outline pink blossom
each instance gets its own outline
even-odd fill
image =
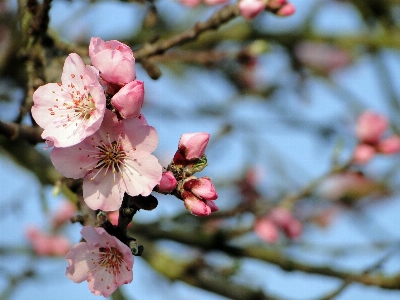
[[[358,172],[345,172],[347,173],[336,174],[329,177],[319,186],[317,192],[320,196],[332,201],[338,201],[342,200],[347,201],[354,201],[362,197],[370,195],[375,193],[384,191],[384,186],[370,178],[369,178]]]
[[[358,139],[363,142],[372,144],[376,144],[379,140],[388,127],[388,121],[386,117],[371,111],[367,111],[359,116],[356,126],[356,134]]]
[[[181,3],[186,6],[190,7],[194,7],[199,5],[201,1],[202,0],[177,0]]]
[[[43,232],[35,227],[29,227],[26,232],[26,235],[29,241],[30,242],[35,253],[40,256],[63,256],[69,252],[70,248],[70,244],[67,238],[61,235],[51,235]]]
[[[50,83],[40,87],[33,93],[33,100],[34,104],[31,111],[33,117],[39,126],[45,129],[42,134],[43,138],[49,141],[49,145],[53,145],[57,147],[66,147],[74,145],[96,132],[100,126],[103,118],[106,104],[106,99],[102,87],[98,81],[98,73],[92,66],[85,66],[79,55],[72,53],[67,58],[65,62],[61,79],[62,83]]]
[[[162,177],[159,184],[157,188],[157,191],[161,193],[168,194],[172,192],[176,187],[177,185],[177,181],[172,172],[171,171],[167,171],[162,174]]]
[[[184,204],[188,211],[194,215],[202,217],[207,216],[213,212],[218,210],[218,207],[212,202],[214,201],[208,201],[200,199],[190,192],[189,191],[185,191],[182,193],[182,197],[184,201]]]
[[[194,176],[190,177],[184,182],[183,186],[185,190],[189,191],[195,195],[197,197],[204,200],[214,200],[218,198],[215,188],[210,179],[210,178],[206,177],[196,178]]]
[[[379,142],[378,147],[379,151],[384,154],[394,154],[400,152],[400,137],[395,135],[394,135]]]
[[[54,148],[49,155],[56,169],[65,176],[71,178],[84,178],[83,185],[83,197],[88,206],[93,210],[100,209],[106,211],[118,210],[122,202],[124,192],[132,196],[141,195],[148,196],[159,182],[162,175],[162,168],[157,159],[151,153],[156,149],[158,142],[158,136],[156,130],[147,124],[146,120],[143,115],[137,118],[118,121],[114,114],[107,110],[101,127],[97,132],[77,145],[67,148]]]
[[[144,99],[144,85],[142,81],[135,80],[123,86],[111,99],[111,104],[117,109],[122,117],[126,119],[130,118],[134,118],[139,116]]]
[[[203,156],[209,140],[210,134],[203,132],[197,132],[193,133],[186,133],[182,135],[179,141],[178,146],[178,151],[189,161],[201,158]]]
[[[204,0],[204,3],[207,5],[211,6],[223,4],[229,1],[230,0]]]
[[[295,13],[296,9],[294,5],[289,3],[282,6],[282,7],[277,10],[276,15],[280,16],[285,17],[289,16]]]
[[[240,12],[243,17],[247,19],[252,19],[257,16],[260,12],[264,10],[265,6],[265,4],[260,0],[242,0],[240,1],[239,2],[239,6]]]
[[[302,233],[302,229],[303,227],[301,222],[297,219],[296,218],[292,218],[283,228],[285,234],[288,238],[293,239],[300,237]]]
[[[264,218],[259,219],[256,221],[254,229],[256,234],[263,240],[266,242],[270,243],[274,243],[278,240],[279,234],[278,228],[276,224],[269,218],[268,217],[264,217]]]
[[[372,146],[367,144],[358,144],[356,148],[353,155],[353,162],[360,164],[364,164],[368,162],[373,158],[376,153],[376,151],[375,147]]]
[[[77,210],[76,206],[70,201],[69,200],[65,200],[60,206],[55,213],[52,218],[52,225],[55,229],[60,227],[70,220],[75,214]]]
[[[348,52],[344,50],[333,45],[328,44],[324,43],[306,42],[302,42],[297,44],[295,48],[295,54],[297,58],[300,62],[306,66],[317,70],[321,72],[330,72],[341,69],[350,64],[352,59]]]
[[[268,216],[276,225],[280,227],[284,227],[288,225],[293,219],[292,213],[288,210],[282,207],[275,207],[277,208],[273,208],[268,215]]]
[[[100,76],[106,81],[112,83],[125,84],[135,80],[136,76],[135,66],[135,59],[132,50],[126,45],[116,40],[104,41],[100,38],[92,36],[89,47],[89,53],[93,66],[97,68],[100,72]]]
[[[109,296],[120,286],[131,282],[133,278],[133,257],[130,248],[113,236],[111,236],[102,228],[97,228],[90,226],[86,226],[82,228],[81,233],[86,242],[81,242],[73,246],[71,250],[66,257],[69,265],[66,269],[66,274],[73,282],[78,283],[87,280],[90,291],[95,295],[101,295],[105,297]]]

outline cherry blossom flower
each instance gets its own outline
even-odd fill
[[[81,242],[73,246],[71,250],[66,257],[69,265],[66,269],[66,274],[73,282],[78,283],[87,280],[90,291],[95,295],[101,295],[108,298],[119,286],[129,283],[133,280],[133,273],[132,269],[134,260],[130,248],[115,237],[110,235],[102,228],[97,228],[90,226],[86,226],[82,228],[81,233],[86,242]]]
[[[43,128],[42,138],[48,140],[50,146],[65,147],[75,145],[98,130],[102,121],[106,104],[106,99],[102,87],[98,81],[98,72],[91,66],[85,66],[79,55],[72,53],[67,58],[65,62],[61,79],[62,83],[50,83],[40,87],[33,93],[33,100],[34,104],[31,111],[33,117],[39,126]]]
[[[126,45],[116,40],[104,41],[98,37],[92,37],[90,41],[89,52],[93,66],[100,71],[100,76],[106,81],[112,83],[117,83],[123,85],[135,80],[136,76],[135,66],[135,59],[132,50]]]
[[[84,178],[83,187],[83,197],[88,206],[93,210],[100,209],[106,211],[118,210],[122,202],[124,192],[132,196],[140,195],[148,196],[159,182],[162,175],[162,168],[156,157],[151,154],[156,148],[158,143],[158,136],[156,130],[147,124],[146,120],[143,115],[137,118],[118,121],[115,115],[107,109],[101,127],[97,132],[77,145],[67,148],[55,148],[51,151],[50,156],[55,168],[65,176],[71,178]]]

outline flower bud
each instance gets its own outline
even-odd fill
[[[241,0],[239,3],[240,14],[245,18],[250,20],[257,16],[265,7],[264,3],[262,1],[258,0]]]
[[[210,178],[206,177],[203,177],[199,178],[193,178],[186,181],[185,182],[183,186],[186,191],[190,191],[192,193],[197,197],[204,200],[214,200],[218,198],[215,188],[210,179]]]
[[[398,136],[392,136],[379,142],[378,147],[379,151],[384,154],[394,154],[400,152],[400,137]]]
[[[263,240],[266,242],[270,243],[274,243],[278,240],[279,234],[278,228],[277,227],[275,223],[267,217],[265,217],[256,221],[254,229],[256,234]]]
[[[364,164],[370,161],[376,153],[376,151],[374,147],[370,145],[366,144],[361,144],[356,147],[356,148],[353,155],[353,162],[360,164]]]
[[[203,156],[209,140],[210,134],[203,132],[197,132],[195,133],[186,133],[182,135],[179,141],[178,146],[179,151],[186,159],[190,161],[201,158]]]
[[[135,80],[130,82],[124,86],[112,97],[111,102],[114,107],[118,110],[121,116],[125,119],[138,117],[140,114],[144,99],[144,85],[142,81]]]
[[[376,144],[379,140],[382,135],[388,127],[388,121],[386,117],[371,111],[366,111],[359,117],[356,126],[356,134],[358,139],[363,142],[372,144]]]
[[[206,201],[201,200],[191,193],[187,191],[184,191],[183,195],[184,204],[187,210],[194,215],[202,217],[203,216],[207,216],[212,213],[212,208],[208,205],[207,205]]]
[[[106,41],[106,42],[99,38],[92,37],[89,46],[89,53],[93,66],[100,71],[100,75],[105,81],[114,83],[125,84],[133,81],[136,77],[136,72],[134,67],[135,61],[132,50],[126,45],[116,40]]]
[[[171,171],[167,171],[162,174],[162,177],[158,186],[157,187],[157,191],[164,194],[168,194],[172,192],[176,187],[177,185],[177,181],[172,172]]]

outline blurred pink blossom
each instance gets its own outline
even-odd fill
[[[387,154],[394,154],[400,152],[400,137],[395,135],[380,141],[378,144],[378,150],[380,153]]]
[[[52,217],[52,224],[53,228],[57,229],[58,228],[65,224],[65,223],[70,221],[70,219],[74,216],[77,211],[77,209],[75,205],[69,200],[64,200],[60,206],[56,211]]]
[[[368,162],[373,158],[376,153],[376,148],[368,144],[360,144],[356,146],[353,156],[353,162],[360,164],[364,164]]]
[[[86,226],[82,228],[81,233],[86,242],[81,242],[73,246],[71,250],[67,255],[68,266],[66,269],[66,274],[73,282],[78,283],[87,280],[90,291],[95,295],[101,295],[105,297],[109,296],[120,286],[131,282],[133,278],[133,256],[130,248],[115,237],[110,235],[102,228],[97,228],[90,226]]]
[[[267,217],[262,217],[264,218],[259,219],[256,221],[254,229],[256,234],[263,240],[268,243],[274,243],[278,240],[279,236],[279,231],[277,226],[271,219]]]
[[[384,116],[380,114],[370,111],[366,111],[359,116],[356,126],[356,135],[358,139],[362,142],[373,144],[376,144],[387,129],[389,124],[388,123],[388,119]]]
[[[243,17],[247,19],[252,19],[258,15],[258,14],[264,10],[265,6],[265,4],[260,0],[240,0],[239,2],[239,6],[240,12]]]
[[[352,59],[348,52],[335,46],[323,43],[306,42],[302,42],[297,44],[295,48],[295,54],[297,58],[300,62],[306,66],[311,68],[325,73],[329,73],[336,70],[341,69],[351,63]]]
[[[27,238],[31,244],[34,252],[40,256],[63,256],[67,254],[70,249],[70,245],[69,241],[65,236],[59,235],[52,235],[45,233],[37,228],[33,226],[27,228],[26,233]]]

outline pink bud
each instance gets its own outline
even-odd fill
[[[243,17],[247,19],[252,19],[260,13],[265,7],[264,3],[262,1],[258,0],[242,0],[239,2],[239,6],[240,12]]]
[[[302,223],[298,220],[294,218],[292,218],[289,223],[285,224],[287,225],[283,227],[283,229],[287,237],[293,239],[298,237],[301,236],[302,232]]]
[[[218,198],[215,188],[210,179],[210,178],[206,177],[202,177],[200,178],[190,179],[185,182],[183,186],[185,190],[189,191],[195,195],[197,197],[204,200],[214,200]]]
[[[255,232],[260,238],[266,242],[270,243],[274,243],[278,240],[279,234],[276,224],[267,217],[264,217],[264,218],[257,220],[254,228]]]
[[[376,151],[374,147],[370,145],[366,144],[359,144],[356,148],[353,155],[353,162],[360,164],[364,164],[370,161],[376,153]]]
[[[100,38],[92,37],[90,41],[89,52],[93,66],[100,71],[100,75],[105,81],[114,83],[125,84],[135,80],[136,76],[135,66],[134,68],[135,61],[132,50],[126,45],[116,40],[104,41]]]
[[[52,226],[57,229],[63,225],[71,219],[75,214],[77,210],[76,206],[70,201],[69,200],[65,200],[58,209],[55,213],[52,218]]]
[[[268,215],[269,219],[274,222],[277,226],[282,227],[282,228],[288,225],[293,219],[292,213],[288,210],[282,207],[276,207],[275,209],[274,207]]]
[[[70,249],[70,244],[67,238],[63,236],[59,235],[49,235],[37,228],[32,226],[26,229],[26,235],[35,253],[40,256],[60,256],[64,255],[68,253]]]
[[[219,209],[217,205],[216,205],[214,201],[212,201],[206,200],[205,203],[206,201],[206,205],[210,207],[212,213],[213,212],[218,211]]]
[[[119,213],[119,211],[118,210],[114,211],[106,212],[108,220],[109,220],[110,223],[116,226],[118,225]]]
[[[159,184],[157,188],[157,191],[161,193],[168,194],[172,192],[176,187],[177,183],[177,181],[172,172],[171,171],[167,171],[162,174],[162,177]]]
[[[376,144],[379,140],[382,135],[388,127],[388,121],[386,117],[371,111],[366,111],[359,117],[356,126],[356,134],[358,139],[363,142],[367,143]]]
[[[201,0],[179,0],[179,2],[186,6],[190,7],[194,7],[200,4]]]
[[[392,136],[379,142],[378,147],[379,151],[384,154],[394,154],[400,152],[400,137],[395,135],[393,136]]]
[[[277,10],[276,15],[284,17],[289,16],[295,13],[296,9],[294,5],[292,4],[287,4],[281,7],[281,8]]]
[[[204,2],[206,5],[210,5],[211,6],[216,5],[223,4],[229,1],[230,0],[204,0]]]
[[[203,132],[197,132],[195,133],[186,133],[182,135],[179,141],[178,145],[178,149],[187,160],[193,160],[201,158],[203,156],[209,140],[210,134]]]
[[[188,191],[184,191],[183,195],[184,204],[188,211],[194,215],[199,216],[208,216],[212,211],[211,207],[204,201],[198,198],[194,195]]]
[[[118,110],[121,116],[125,119],[138,117],[140,114],[144,99],[144,85],[142,81],[135,80],[130,82],[124,86],[112,97],[111,102],[114,107]]]

